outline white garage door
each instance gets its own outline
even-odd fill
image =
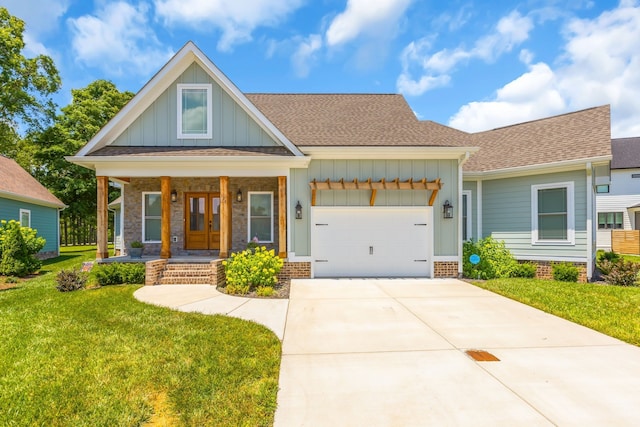
[[[428,207],[312,207],[311,212],[311,249],[314,277],[430,277],[432,240],[432,208]]]

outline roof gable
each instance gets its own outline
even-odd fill
[[[5,197],[18,200],[23,200],[31,203],[53,207],[64,208],[65,204],[52,194],[48,190],[13,160],[0,155],[0,197]]]
[[[640,168],[640,137],[634,137],[632,138],[619,138],[611,140],[611,146],[612,156],[611,169],[621,169]]]
[[[480,147],[479,152],[474,154],[464,165],[464,172],[484,172],[539,165],[546,165],[576,160],[611,157],[610,134],[610,107],[606,105],[496,129],[470,135],[472,144]]]
[[[297,156],[302,156],[301,152],[270,122],[221,71],[191,42],[187,42],[169,61],[130,101],[127,105],[84,146],[77,154],[78,157],[86,156],[94,151],[112,144],[138,119],[143,116],[146,110],[174,84],[188,68],[195,64],[202,69],[211,80],[217,84],[226,95],[274,141],[285,147],[293,154]]]

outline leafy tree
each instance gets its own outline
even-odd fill
[[[63,157],[73,155],[95,135],[135,94],[127,91],[121,93],[111,81],[98,80],[91,83],[85,88],[72,90],[72,102],[61,110],[61,114],[56,117],[54,125],[42,131],[33,132],[28,135],[29,143],[37,148],[34,153],[33,175],[69,207],[62,212],[63,220],[76,224],[80,222],[95,224],[96,206],[96,184],[95,173],[88,169],[70,163]]]
[[[6,8],[0,6],[0,154],[5,154],[11,157],[15,157],[17,150],[15,146],[16,138],[12,137],[16,135],[20,122],[30,128],[40,128],[54,117],[56,107],[50,96],[59,90],[62,82],[52,59],[45,55],[39,55],[34,58],[26,58],[22,52],[25,46],[23,38],[24,22],[18,18],[11,15]]]

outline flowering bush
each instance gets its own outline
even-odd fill
[[[42,265],[41,261],[34,256],[44,247],[46,242],[44,238],[37,236],[36,230],[28,227],[22,227],[18,221],[13,220],[7,221],[3,219],[0,223],[0,274],[5,275],[13,275],[21,277],[37,271]]]
[[[479,279],[489,279],[510,277],[512,273],[517,267],[517,262],[505,245],[505,241],[498,241],[489,236],[476,242],[468,241],[463,244],[463,273],[465,277]],[[470,261],[470,257],[474,254],[478,255],[480,259],[479,263],[473,265]]]
[[[260,287],[273,287],[277,282],[277,275],[280,271],[283,265],[283,260],[277,256],[273,250],[267,250],[265,246],[248,249],[241,252],[232,253],[230,260],[222,261],[225,269],[228,293],[246,294]]]

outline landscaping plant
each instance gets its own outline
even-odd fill
[[[145,278],[145,265],[142,263],[111,263],[100,265],[95,271],[95,277],[98,285],[102,286],[122,284],[144,284]]]
[[[506,247],[504,241],[498,241],[490,236],[476,242],[472,241],[463,242],[463,272],[466,277],[485,280],[489,279],[510,277],[512,273],[518,264],[510,252]],[[471,263],[470,258],[474,253],[480,257],[480,262],[476,264]]]
[[[552,275],[554,280],[566,282],[577,282],[579,275],[579,268],[568,262],[562,262],[560,263],[552,263]]]
[[[68,292],[77,290],[82,289],[85,287],[88,277],[87,273],[72,269],[66,270],[64,269],[59,271],[56,277],[57,286],[56,287],[59,291],[64,292]]]
[[[518,263],[514,268],[511,273],[510,277],[519,278],[535,278],[536,274],[537,268],[536,264],[528,262],[526,263]]]
[[[7,221],[3,219],[0,223],[0,274],[5,275],[14,275],[19,277],[23,277],[39,270],[43,263],[35,256],[44,246],[46,242],[44,238],[37,236],[36,230],[28,227],[22,227],[18,221],[13,220]]]
[[[606,282],[612,285],[623,286],[634,286],[638,283],[640,270],[640,263],[636,263],[619,258],[615,261],[603,260],[599,262],[598,266],[601,271]]]
[[[274,250],[269,250],[264,246],[253,249],[247,249],[241,252],[232,253],[231,258],[222,262],[225,269],[227,283],[226,288],[228,293],[237,294],[246,294],[257,289],[259,287],[268,287],[272,288],[278,281],[277,276],[283,265],[283,260],[275,254]],[[264,288],[260,293],[265,293]]]

